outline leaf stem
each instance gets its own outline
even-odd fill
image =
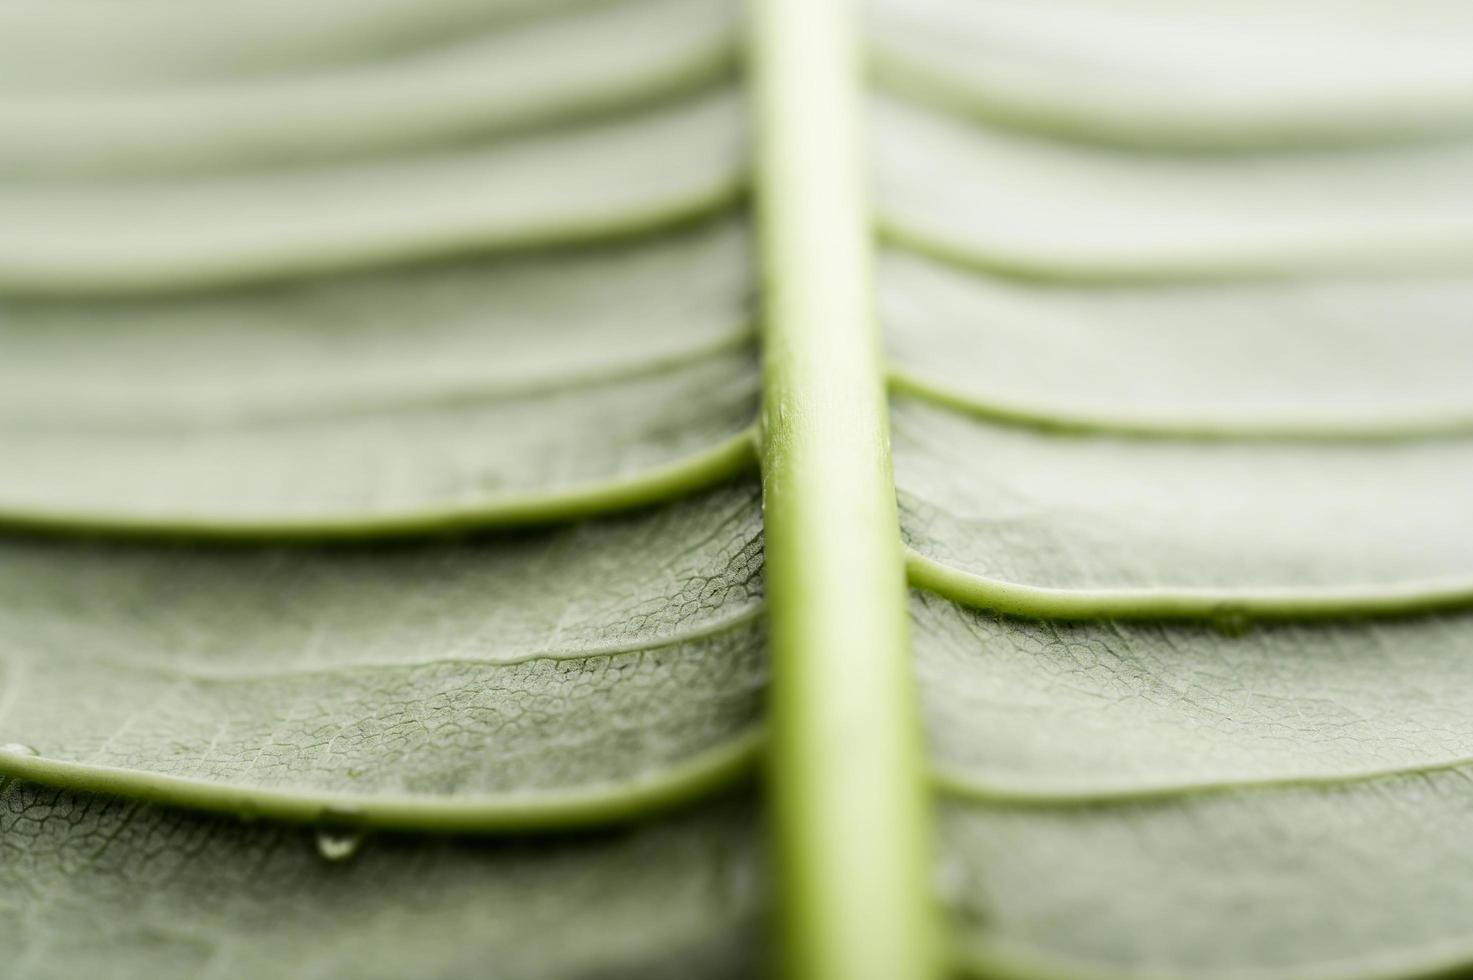
[[[848,0],[755,0],[751,45],[757,138],[756,189],[765,292],[763,454],[766,560],[773,672],[769,771],[785,973],[808,980],[901,980],[934,976],[941,968],[927,883],[929,823],[927,790],[909,661],[906,595],[890,457],[884,372],[871,305],[872,234],[864,185],[859,60]]]

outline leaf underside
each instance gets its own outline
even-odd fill
[[[1466,859],[1473,738],[1465,667],[1473,644],[1465,488],[1473,478],[1468,403],[1473,364],[1466,319],[1468,220],[1466,60],[1467,11],[1447,3],[1335,12],[1317,5],[1063,5],[933,3],[874,3],[884,96],[874,117],[879,220],[891,240],[877,267],[878,300],[892,354],[896,481],[912,571],[914,651],[940,794],[937,882],[962,962],[983,975],[1364,977],[1431,973],[1468,962]]]
[[[748,773],[758,753],[767,684],[761,494],[755,478],[761,295],[742,196],[749,170],[737,5],[719,0],[607,0],[577,3],[339,0],[298,10],[229,0],[206,16],[147,0],[118,12],[29,4],[0,12],[0,516],[0,910],[0,943],[13,976],[325,976],[742,977],[761,971],[773,892]],[[873,292],[888,354],[893,459],[910,593],[912,651],[937,802],[935,886],[957,963],[980,975],[1059,977],[1393,977],[1459,968],[1473,958],[1467,840],[1473,828],[1473,554],[1463,489],[1473,483],[1473,194],[1473,21],[1462,3],[1064,3],[871,0],[866,27],[877,256]]]
[[[11,976],[477,976],[533,977],[751,975],[762,960],[763,859],[745,776],[755,761],[766,679],[759,506],[751,431],[759,390],[747,230],[730,203],[744,177],[742,114],[728,74],[738,16],[729,3],[652,0],[551,9],[444,2],[431,5],[335,4],[271,16],[242,3],[211,14],[188,52],[143,28],[176,12],[143,5],[83,43],[58,7],[28,17],[20,86],[0,98],[0,283],[0,456],[0,520],[18,530],[0,545],[0,692],[0,940]]]

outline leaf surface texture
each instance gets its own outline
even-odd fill
[[[760,525],[751,430],[758,396],[750,244],[733,202],[745,178],[742,107],[729,75],[737,8],[710,0],[558,4],[343,1],[309,9],[230,4],[204,17],[147,2],[122,15],[74,4],[2,15],[23,26],[2,60],[26,80],[0,99],[1,258],[0,518],[16,530],[0,542],[0,938],[15,976],[476,976],[539,977],[751,976],[760,965],[765,868],[747,778],[758,752],[766,676]],[[162,37],[199,20],[192,48]],[[87,9],[102,19],[85,37],[75,31]]]
[[[937,886],[963,967],[982,977],[1403,977],[1461,968],[1468,959],[1460,865],[1467,822],[1469,578],[1473,563],[1462,500],[1473,460],[1464,401],[1473,365],[1461,295],[1467,283],[1465,128],[1459,14],[1445,5],[1181,4],[962,5],[872,5],[882,89],[873,111],[878,207],[890,240],[876,275],[891,360],[896,479],[911,564],[914,653],[939,793]]]
[[[1473,553],[1464,501],[1473,482],[1473,73],[1468,10],[1445,0],[1406,3],[874,0],[864,5],[868,89],[823,59],[848,48],[752,24],[727,0],[335,0],[313,5],[17,0],[0,11],[0,846],[0,943],[16,976],[231,976],[752,977],[782,958],[767,947],[774,920],[801,941],[874,908],[899,913],[853,940],[921,934],[924,903],[834,887],[872,873],[900,883],[925,834],[904,806],[791,806],[806,785],[933,789],[934,885],[955,963],[979,977],[1387,979],[1467,968],[1469,772],[1473,770]],[[791,657],[900,653],[907,611],[920,723],[908,714],[904,681],[866,660],[811,684]],[[811,876],[855,830],[884,824],[902,833]],[[770,727],[775,828],[748,784]],[[883,364],[861,335],[817,349],[838,325],[868,323],[871,302],[885,336]],[[858,187],[873,188],[874,282]],[[900,744],[906,725],[925,730],[924,768]],[[869,142],[847,151],[856,105],[866,106]]]

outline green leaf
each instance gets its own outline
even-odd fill
[[[1150,0],[1068,0],[1050,5],[960,0],[870,0],[879,73],[886,85],[975,118],[1092,141],[1199,151],[1292,147],[1435,136],[1473,122],[1473,69],[1465,55],[1473,30],[1467,5],[1447,0],[1419,0],[1391,5],[1369,2],[1325,3],[1192,0],[1167,6]]]
[[[37,166],[1,188],[9,294],[0,301],[0,516],[19,533],[0,544],[0,940],[16,976],[447,976],[632,976],[749,976],[762,960],[763,862],[746,778],[756,759],[766,678],[759,505],[751,474],[758,389],[748,237],[727,205],[744,179],[740,105],[720,76],[734,13],[728,5],[640,2],[503,21],[470,6],[318,10],[300,34],[244,4],[218,12],[238,35],[200,38],[238,62],[155,63],[161,44],[122,21],[90,90],[20,93],[0,106],[8,162]],[[80,54],[52,24],[52,9],[28,18],[61,66]],[[208,113],[207,131],[172,112]]]
[[[1411,271],[1465,265],[1473,250],[1473,205],[1462,192],[1464,176],[1473,162],[1473,143],[1465,139],[1392,147],[1310,152],[1263,151],[1248,162],[1241,155],[1189,156],[1058,142],[1031,134],[979,125],[890,98],[879,98],[872,114],[877,191],[882,225],[893,238],[960,263],[1017,275],[1090,281],[1116,280],[1228,279],[1361,269]]]
[[[37,82],[34,71],[6,83],[6,96],[0,96],[0,129],[11,135],[0,147],[0,174],[23,178],[179,173],[321,160],[356,153],[413,148],[428,141],[479,140],[493,133],[576,118],[721,76],[733,60],[736,13],[724,0],[643,0],[530,21],[463,41],[453,34],[454,3],[426,18],[425,28],[446,36],[411,40],[415,12],[384,5],[385,24],[359,14],[335,24],[331,4],[314,6],[304,19],[321,18],[324,35],[261,39],[275,50],[271,71],[252,71],[249,63],[224,72],[220,61],[200,63],[199,42],[232,16],[214,8],[212,21],[191,25],[191,64],[172,64],[181,46],[170,42],[182,12],[154,11],[169,22],[164,38],[138,38],[150,57],[97,65],[94,52],[76,52],[56,90],[25,91]],[[251,49],[238,35],[217,40],[217,57],[247,58]],[[127,16],[109,27],[133,33],[148,16],[131,4]],[[283,55],[312,60],[286,73]],[[26,51],[5,52],[4,66],[24,62]],[[304,12],[276,10],[280,22]],[[238,5],[234,17],[251,17],[249,6]],[[276,26],[267,19],[254,24],[265,32]],[[110,68],[109,77],[78,77]],[[282,52],[285,42],[305,50]]]
[[[1328,277],[1124,287],[1119,284],[1034,283],[963,270],[911,252],[891,248],[880,255],[878,297],[889,332],[893,384],[903,392],[989,419],[1048,428],[1200,437],[1359,438],[1473,430],[1473,398],[1466,383],[1466,366],[1473,357],[1473,333],[1465,328],[1473,306],[1473,283],[1458,275],[1393,278]]]
[[[4,304],[0,337],[12,353],[0,368],[0,451],[12,464],[0,477],[0,512],[15,522],[141,528],[214,534],[353,535],[562,518],[694,488],[746,466],[758,384],[748,311],[750,276],[740,227],[719,223],[655,242],[529,259],[474,260],[181,297],[98,300],[13,300]]]
[[[1466,933],[1468,804],[1467,771],[1457,769],[1317,787],[1294,786],[1218,794],[1192,794],[1149,802],[1013,808],[943,807],[941,825],[943,848],[957,860],[950,874],[955,882],[962,957],[971,971],[982,975],[1099,977],[1172,976],[1398,977],[1455,974],[1465,969],[1470,953]]]
[[[892,368],[896,480],[911,572],[914,649],[939,795],[937,880],[961,967],[975,975],[1037,977],[1403,977],[1467,968],[1466,775],[1473,745],[1466,691],[1473,557],[1463,515],[1468,472],[1465,155],[1460,88],[1445,87],[1459,23],[1430,5],[1390,14],[1310,5],[1190,5],[1146,14],[1145,5],[1069,5],[1048,15],[994,3],[967,13],[938,2],[884,12],[891,83],[920,102],[882,101],[875,123],[881,221],[893,240],[878,269]],[[920,26],[930,17],[953,16],[954,32]]]
[[[1240,784],[1322,782],[1404,769],[1437,769],[1460,765],[1473,756],[1473,732],[1466,724],[1473,623],[1467,615],[1310,623],[1047,622],[1007,619],[922,592],[913,598],[917,665],[927,705],[934,759],[948,787],[980,799],[1048,802],[1100,797],[1171,796]]]
[[[543,246],[663,227],[710,211],[736,196],[742,180],[741,105],[732,93],[718,89],[626,119],[603,120],[573,129],[521,135],[508,142],[462,143],[387,158],[201,177],[171,182],[17,184],[0,190],[0,287],[21,291],[117,291],[208,286],[277,278],[482,249]]]
[[[763,682],[758,538],[754,494],[742,486],[647,515],[500,540],[328,550],[15,543],[5,550],[0,578],[6,705],[0,741],[28,745],[41,755],[11,771],[66,783],[307,821],[332,808],[374,825],[471,829],[599,819],[691,793],[730,774],[749,756]]]
[[[1066,436],[998,426],[903,398],[894,404],[895,456],[907,540],[921,561],[986,587],[1101,597],[1095,614],[1170,615],[1173,596],[1203,604],[1194,614],[1211,614],[1213,602],[1244,604],[1254,612],[1304,613],[1293,605],[1296,596],[1326,613],[1423,595],[1452,599],[1472,595],[1473,543],[1447,534],[1464,508],[1460,488],[1473,479],[1473,459],[1462,440],[1353,443],[1184,442],[1108,435]],[[1021,607],[1009,611],[1050,615],[1064,611]]]
[[[184,86],[211,80],[291,73],[309,69],[383,59],[447,43],[469,32],[489,37],[543,14],[560,14],[589,4],[589,0],[432,0],[407,6],[394,0],[329,0],[304,8],[294,4],[225,0],[208,8],[181,8],[169,0],[140,0],[125,8],[101,7],[83,0],[52,3],[23,1],[3,7],[3,65],[7,90],[43,92]],[[181,45],[171,31],[187,33],[192,43]]]
[[[1473,770],[1473,544],[1463,529],[1472,455],[1468,16],[1446,0],[1379,4],[906,1],[759,1],[748,15],[746,80],[732,70],[744,11],[728,0],[336,0],[308,6],[223,0],[204,13],[155,0],[118,7],[22,0],[0,11],[0,760],[0,947],[17,977],[749,977],[770,969],[805,980],[930,980],[949,963],[983,976],[1362,978],[1467,968],[1469,772]]]
[[[11,783],[1,788],[0,934],[10,975],[60,978],[92,972],[123,978],[217,975],[302,978],[341,975],[371,978],[480,976],[491,963],[499,977],[595,976],[616,978],[745,977],[760,959],[759,916],[762,875],[750,807],[721,800],[699,811],[586,837],[487,841],[473,839],[373,837],[349,857],[326,860],[311,834]]]

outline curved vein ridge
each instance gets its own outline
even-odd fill
[[[318,274],[477,251],[511,252],[620,239],[683,226],[726,208],[744,194],[748,180],[740,94],[726,88],[628,119],[446,152],[365,163],[182,181],[0,188],[0,291],[29,295],[123,294],[290,280]]]
[[[1361,252],[1353,243],[1336,246],[1308,245],[1275,251],[1246,249],[1207,257],[1184,253],[1175,261],[1113,262],[1103,258],[1047,251],[982,247],[927,228],[923,224],[882,209],[876,212],[876,231],[881,240],[954,267],[1042,283],[1162,285],[1166,284],[1270,281],[1298,275],[1325,274],[1391,277],[1410,274],[1462,273],[1473,267],[1473,231],[1451,231],[1419,238],[1415,234],[1385,236],[1383,249]]]
[[[1324,587],[1064,589],[1014,583],[959,570],[909,549],[905,559],[911,584],[965,605],[1028,618],[1072,620],[1097,619],[1190,619],[1219,623],[1230,629],[1244,629],[1255,619],[1303,619],[1387,617],[1473,606],[1473,576],[1450,576],[1385,584]]]
[[[956,767],[940,767],[933,774],[934,784],[940,792],[959,798],[983,802],[1045,806],[1156,799],[1193,795],[1219,794],[1282,787],[1328,787],[1414,775],[1473,769],[1473,756],[1459,756],[1419,763],[1409,763],[1325,772],[1309,772],[1165,781],[1140,780],[1082,785],[1059,781],[984,777],[967,773]]]
[[[993,938],[986,941],[962,941],[954,952],[955,966],[961,975],[986,980],[1005,975],[1020,980],[1056,980],[1059,976],[1082,980],[1176,980],[1189,974],[1178,972],[1143,973],[1139,970],[1102,968],[1097,961],[1050,952],[1038,947]],[[1454,942],[1439,942],[1337,961],[1319,961],[1311,968],[1306,965],[1292,974],[1302,980],[1402,980],[1460,975],[1473,961],[1473,945]],[[1261,969],[1196,972],[1198,978],[1224,977],[1233,980],[1275,980],[1284,976],[1282,969]]]
[[[758,459],[755,426],[749,426],[718,444],[674,462],[618,478],[546,491],[492,496],[458,505],[394,513],[304,513],[299,516],[263,515],[212,515],[206,512],[158,514],[112,514],[89,510],[61,510],[31,501],[0,502],[0,527],[45,533],[96,534],[250,542],[265,539],[305,542],[462,532],[558,522],[628,510],[682,496],[756,469]]]
[[[391,150],[470,136],[480,138],[587,119],[687,93],[729,74],[735,65],[736,12],[723,0],[640,0],[634,3],[606,4],[401,55],[301,71],[194,81],[174,86],[9,94],[0,97],[0,173],[26,180],[230,170],[245,162],[318,160],[347,153]],[[612,37],[633,43],[607,44]]]
[[[410,661],[363,661],[345,665],[296,668],[271,667],[236,670],[192,667],[164,662],[89,658],[88,662],[127,671],[158,674],[200,684],[224,684],[291,677],[300,678],[342,675],[382,670],[409,669],[448,665],[461,665],[494,668],[511,667],[530,663],[580,661],[657,652],[687,645],[737,630],[761,619],[765,613],[765,605],[761,601],[736,613],[666,635],[566,649],[530,649],[509,657],[487,658],[449,655]],[[0,659],[0,668],[7,662]]]
[[[295,792],[48,759],[0,751],[0,775],[61,789],[106,794],[146,802],[235,815],[243,819],[273,819],[296,824],[347,823],[361,828],[442,833],[488,833],[587,827],[623,822],[697,800],[745,778],[755,766],[765,736],[756,728],[663,770],[620,781],[576,787],[458,798],[425,796]]]
[[[328,384],[311,389],[287,388],[275,391],[244,409],[214,410],[207,404],[178,406],[178,413],[187,412],[190,426],[227,429],[269,424],[329,421],[381,413],[492,404],[521,398],[546,396],[582,389],[604,388],[637,381],[739,353],[756,339],[756,327],[745,319],[719,335],[680,346],[673,345],[646,358],[626,356],[561,372],[551,369],[518,377],[486,376],[484,365],[470,364],[458,377],[427,378],[381,385],[365,384],[334,389]],[[104,425],[111,430],[122,405],[102,402],[82,415],[47,424],[47,430],[64,431]],[[177,413],[161,408],[141,418],[125,420],[125,431],[178,428]]]
[[[1094,434],[1203,441],[1384,441],[1438,438],[1473,434],[1473,407],[1461,412],[1311,419],[1276,418],[1271,416],[1235,418],[1229,421],[1203,417],[1162,418],[1143,413],[1064,413],[1045,406],[982,398],[960,390],[919,372],[892,366],[888,375],[892,390],[908,397],[994,423],[1065,434]]]
[[[1473,255],[1473,213],[1458,194],[1460,176],[1473,156],[1473,141],[1337,152],[1266,155],[1249,166],[1231,158],[1132,154],[1064,143],[967,123],[901,100],[883,98],[875,103],[876,219],[885,238],[950,264],[1047,281],[1142,283],[1272,279],[1311,273],[1401,274],[1466,268]]]
[[[229,0],[203,8],[167,0],[143,0],[123,6],[103,6],[84,0],[9,3],[0,8],[0,60],[7,86],[44,89],[59,79],[73,86],[80,79],[85,87],[145,85],[228,76],[245,76],[359,62],[371,55],[405,54],[469,32],[505,30],[611,0],[422,0],[416,4],[392,0],[323,0],[306,9],[290,0]],[[180,36],[191,38],[188,46],[176,43]]]
[[[880,87],[957,115],[1104,145],[1192,152],[1242,152],[1265,148],[1358,146],[1439,138],[1468,131],[1473,114],[1465,83],[1471,72],[1457,50],[1461,25],[1447,24],[1437,35],[1413,32],[1385,40],[1396,28],[1385,23],[1357,34],[1326,18],[1315,33],[1304,24],[1249,25],[1201,11],[1128,11],[1081,5],[1045,16],[1000,4],[896,3],[874,3],[875,22],[867,40]],[[1240,86],[1228,94],[1224,83],[1236,77]]]

